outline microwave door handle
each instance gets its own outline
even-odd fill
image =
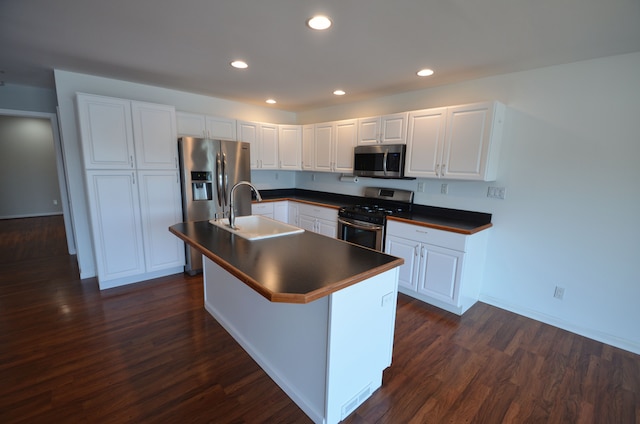
[[[387,168],[388,152],[388,148],[386,148],[384,152],[383,161],[383,173],[385,177],[387,174]]]
[[[340,218],[338,218],[338,222],[346,226],[358,229],[370,231],[375,231],[379,230],[383,228],[382,226],[374,225],[366,225],[368,226],[360,225],[356,224],[352,222],[346,221]]]

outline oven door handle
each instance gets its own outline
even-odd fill
[[[354,223],[354,222],[343,220],[345,219],[339,218],[338,217],[338,222],[346,226],[358,229],[369,231],[377,231],[383,229],[383,226],[372,224],[374,225],[360,225]]]

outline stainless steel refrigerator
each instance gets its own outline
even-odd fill
[[[183,218],[185,222],[194,221],[199,221],[229,217],[229,194],[233,185],[240,181],[250,181],[250,144],[243,142],[216,140],[188,137],[180,137],[178,142],[182,188]],[[237,216],[251,215],[251,189],[247,186],[240,186],[235,190],[234,208]],[[193,275],[202,271],[202,254],[187,245],[185,272]]]

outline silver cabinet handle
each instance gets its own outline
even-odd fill
[[[370,231],[376,231],[381,229],[384,227],[377,225],[359,225],[354,223],[350,221],[345,220],[341,218],[338,218],[338,222],[346,226],[354,228],[359,229]]]

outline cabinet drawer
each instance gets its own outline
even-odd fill
[[[274,211],[274,204],[271,202],[268,202],[264,203],[252,203],[252,214],[255,215],[267,215],[271,217],[273,217]]]
[[[306,215],[311,216],[315,218],[322,219],[334,222],[337,220],[337,210],[332,208],[323,207],[312,205],[300,203],[298,206],[298,213],[301,215]]]
[[[430,244],[447,248],[459,251],[466,251],[466,244],[468,236],[463,234],[456,233],[415,225],[408,224],[391,220],[388,220],[386,229],[387,235],[391,235]]]

